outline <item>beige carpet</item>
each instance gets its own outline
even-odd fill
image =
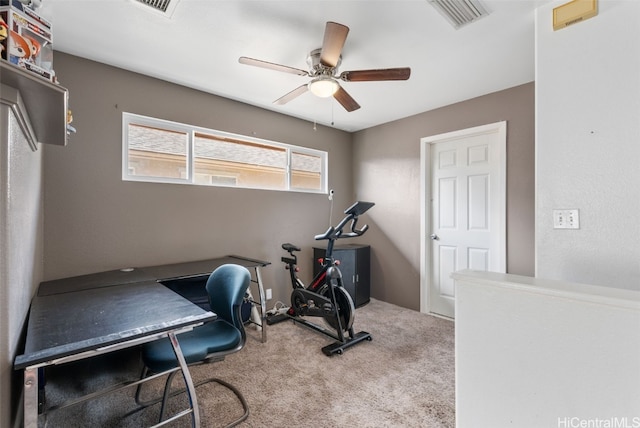
[[[251,415],[240,427],[455,427],[454,360],[454,323],[372,299],[370,303],[356,310],[354,326],[356,331],[364,330],[372,333],[373,341],[360,343],[342,354],[327,358],[320,349],[331,342],[329,338],[289,321],[267,327],[267,343],[261,343],[259,333],[250,327],[246,330],[249,337],[246,348],[222,362],[192,367],[194,381],[214,376],[232,383],[243,393],[249,404]],[[47,372],[47,397],[49,406],[60,402],[63,396],[74,396],[114,382],[120,382],[139,375],[140,365],[136,351],[125,351],[114,355],[97,357],[87,361],[54,368]],[[47,427],[140,427],[155,423],[159,410],[159,404],[122,417],[135,409],[132,387],[120,392],[50,414],[46,420]],[[241,414],[241,408],[234,396],[217,383],[200,386],[198,392],[202,427],[221,427]],[[171,399],[171,411],[175,411],[185,400],[183,395]],[[191,423],[188,417],[169,426],[188,427]],[[159,383],[149,388],[159,391],[161,387]]]

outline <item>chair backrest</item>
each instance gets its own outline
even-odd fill
[[[214,270],[208,279],[206,285],[211,310],[220,318],[232,324],[238,329],[243,330],[243,323],[240,314],[240,308],[251,280],[250,272],[244,267],[236,264],[225,264]]]

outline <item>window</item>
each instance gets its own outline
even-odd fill
[[[227,133],[127,113],[123,113],[123,159],[122,176],[123,180],[189,184],[327,193],[327,156],[326,152]]]

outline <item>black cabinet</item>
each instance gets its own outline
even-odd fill
[[[356,308],[369,302],[370,298],[370,246],[353,244],[347,244],[334,246],[333,255],[334,259],[341,261],[339,266],[343,279],[343,285],[352,298]],[[326,248],[320,248],[314,247],[314,276],[320,271],[321,266],[318,260],[324,257]]]

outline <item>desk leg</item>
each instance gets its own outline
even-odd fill
[[[261,318],[262,336],[262,343],[266,343],[267,339],[266,334],[266,298],[264,290],[260,271],[260,267],[256,267],[255,270],[258,286],[260,297],[261,312],[260,314]]]
[[[255,326],[257,331],[261,331],[263,327],[259,311],[256,306],[259,302],[254,299],[251,289],[249,288],[247,291],[245,296],[251,304],[250,320]]]
[[[37,428],[38,414],[38,368],[29,367],[24,370],[24,410],[23,408],[24,424],[24,428]]]
[[[169,332],[168,336],[172,345],[182,371],[183,376],[187,390],[189,401],[193,411],[192,426],[195,428],[200,428],[200,417],[195,388],[191,377],[190,372],[179,345],[179,343],[174,332]]]

